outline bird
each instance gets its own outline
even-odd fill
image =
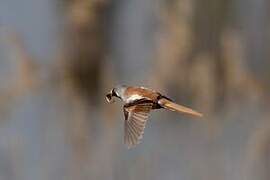
[[[166,96],[163,95],[157,91],[144,87],[130,86],[122,85],[118,85],[111,90],[106,96],[106,100],[110,103],[115,102],[115,98],[118,98],[124,102],[123,108],[125,121],[124,122],[124,143],[130,148],[134,147],[141,142],[143,135],[146,123],[148,119],[151,110],[160,109],[167,109],[173,111],[184,113],[199,117],[203,117],[203,114],[196,111],[192,109],[178,104]]]

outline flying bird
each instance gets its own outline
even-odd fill
[[[202,114],[187,107],[177,104],[167,97],[158,92],[148,88],[131,86],[120,85],[112,89],[109,94],[106,95],[106,100],[110,103],[114,102],[114,97],[121,99],[124,103],[123,109],[124,113],[125,120],[124,127],[124,141],[126,145],[130,148],[135,146],[140,143],[143,136],[145,125],[151,110],[164,108],[170,110],[188,114],[199,117],[203,116]]]

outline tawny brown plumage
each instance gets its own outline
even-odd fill
[[[121,99],[125,103],[123,108],[124,112],[125,120],[124,141],[129,147],[133,147],[139,143],[142,138],[144,131],[145,126],[151,110],[154,109],[159,109],[164,108],[170,110],[188,114],[200,117],[202,117],[202,114],[187,107],[174,103],[172,100],[158,92],[147,88],[142,87],[124,86],[118,86],[113,88],[110,93],[106,95],[107,102],[112,102],[112,97],[117,97]]]
[[[174,103],[166,99],[161,99],[160,101],[159,99],[159,104],[164,107],[170,110],[175,111],[176,111],[192,115],[200,117],[204,116],[202,114],[191,109],[187,107]]]

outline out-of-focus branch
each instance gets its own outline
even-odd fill
[[[257,179],[264,180],[269,179],[270,173],[269,174],[270,156],[270,127],[269,118],[268,119],[267,117],[266,121],[259,126],[258,127],[251,137],[248,144],[247,149],[246,160],[248,161],[244,164],[246,164],[247,176],[251,179]]]
[[[162,31],[158,34],[159,41],[157,49],[157,56],[151,82],[159,83],[156,86],[170,87],[167,89],[173,89],[175,93],[173,96],[186,103],[194,102],[195,106],[202,107],[201,111],[210,115],[227,108],[239,101],[245,102],[254,100],[259,101],[263,101],[267,95],[265,92],[266,88],[264,84],[254,77],[248,70],[247,64],[244,55],[244,46],[241,35],[238,31],[230,31],[230,23],[232,20],[228,14],[228,9],[232,2],[227,0],[219,1],[205,1],[207,2],[195,1],[193,5],[191,1],[185,0],[180,1],[176,0],[164,6],[161,16],[161,27]]]
[[[83,176],[81,169],[87,166],[88,161],[85,157],[92,158],[88,156],[95,147],[90,147],[88,142],[98,141],[94,124],[99,123],[103,123],[96,120],[98,110],[101,106],[99,97],[103,97],[102,89],[105,81],[107,82],[107,76],[111,75],[109,71],[103,71],[108,68],[106,61],[107,55],[107,28],[108,23],[104,23],[107,17],[107,11],[111,2],[106,0],[96,0],[92,1],[84,0],[61,0],[63,4],[63,9],[64,21],[66,22],[64,38],[64,47],[61,64],[63,70],[65,87],[68,93],[68,98],[75,97],[73,101],[77,110],[76,119],[71,118],[68,126],[69,138],[74,153],[71,160],[70,167],[70,175],[75,179]],[[85,104],[89,104],[92,106],[85,106]]]
[[[25,48],[21,38],[20,38],[18,34],[7,31],[1,31],[1,37],[3,45],[7,46],[9,50],[8,58],[14,58],[15,61],[12,61],[8,59],[5,59],[6,62],[11,63],[15,62],[16,65],[12,67],[10,74],[7,74],[9,80],[6,80],[7,83],[4,88],[0,87],[0,103],[1,103],[0,107],[2,115],[7,115],[7,112],[10,108],[10,106],[15,99],[16,98],[32,90],[37,85],[38,79],[38,72],[37,67],[35,64],[34,59],[30,54]]]
[[[92,104],[96,105],[98,101],[97,97],[99,97],[102,84],[102,69],[105,64],[104,59],[105,61],[107,47],[106,34],[106,27],[104,21],[106,21],[106,12],[110,1],[89,1],[85,0],[79,1],[73,0],[65,1],[67,0],[62,0],[65,5],[64,12],[66,24],[66,33],[64,37],[65,45],[64,55],[63,59],[65,59],[64,65],[66,70],[65,75],[70,83],[72,89],[79,95],[83,96]]]
[[[14,56],[15,54],[15,58],[17,62],[17,67],[16,82],[14,82],[13,89],[19,94],[31,89],[36,85],[37,85],[38,77],[38,69],[37,65],[36,65],[33,57],[26,49],[23,42],[21,38],[18,34],[14,33],[9,33],[7,37],[8,37],[9,42],[11,51]]]

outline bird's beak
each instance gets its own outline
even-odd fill
[[[106,95],[106,99],[109,103],[113,103],[114,102],[112,98],[112,94],[110,93]]]

